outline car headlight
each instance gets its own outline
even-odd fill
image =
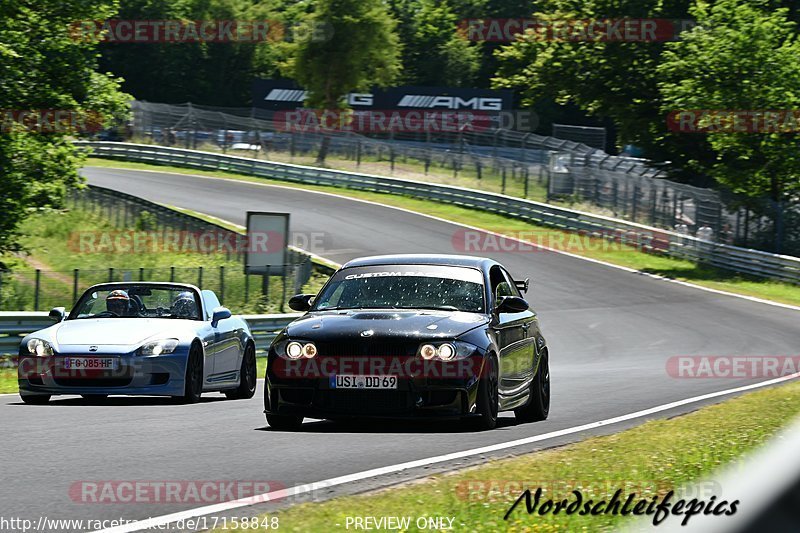
[[[456,359],[462,359],[474,354],[478,347],[462,341],[449,342],[439,343],[427,343],[420,346],[419,355],[426,360],[437,359],[444,361],[448,361]]]
[[[149,342],[141,346],[139,350],[139,354],[145,356],[155,356],[173,353],[177,347],[179,343],[178,339],[162,339],[155,341]]]
[[[317,347],[311,342],[303,343],[296,341],[291,341],[285,345],[283,352],[287,358],[294,360],[300,359],[301,357],[312,358],[317,355]]]
[[[28,341],[27,345],[27,349],[30,354],[42,357],[45,356],[52,356],[54,352],[52,345],[47,341],[42,339],[34,338]]]

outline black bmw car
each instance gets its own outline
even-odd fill
[[[538,320],[521,293],[527,290],[528,281],[515,281],[502,265],[488,258],[450,255],[396,255],[361,258],[349,262],[335,273],[317,295],[303,294],[290,298],[290,308],[307,313],[282,330],[270,346],[265,389],[265,413],[269,425],[277,429],[297,429],[305,417],[331,419],[352,417],[411,418],[446,417],[470,419],[481,430],[495,427],[499,411],[513,410],[518,420],[527,422],[546,419],[550,404],[550,380],[547,344],[540,330]]]

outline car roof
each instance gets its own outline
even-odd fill
[[[393,255],[385,255],[371,256],[354,259],[346,263],[342,268],[388,265],[406,265],[410,264],[425,265],[453,266],[468,267],[485,270],[499,263],[489,258],[473,256],[449,254],[395,254]]]

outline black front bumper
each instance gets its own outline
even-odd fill
[[[477,383],[441,384],[432,385],[408,380],[399,380],[397,390],[347,389],[330,389],[326,380],[319,380],[313,383],[293,384],[278,384],[267,378],[265,394],[265,412],[269,414],[290,415],[299,415],[304,417],[329,419],[373,417],[378,418],[459,418],[469,415],[477,393]]]

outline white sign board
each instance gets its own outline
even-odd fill
[[[289,235],[289,213],[247,212],[247,242],[245,268],[245,274],[263,274],[280,275],[284,273],[286,260],[286,252]]]

